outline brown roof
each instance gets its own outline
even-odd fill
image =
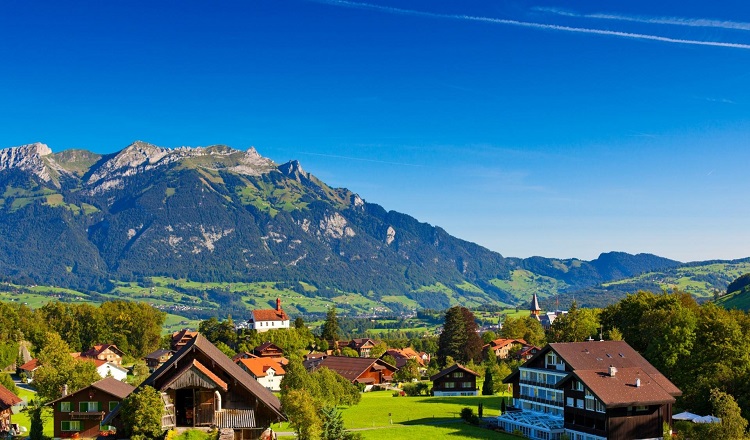
[[[526,344],[526,341],[522,339],[515,339],[501,338],[497,338],[499,339],[492,340],[488,345],[494,349],[495,348],[500,348],[510,344],[515,343]]]
[[[261,385],[246,372],[242,368],[237,365],[202,335],[197,334],[194,338],[187,342],[180,350],[143,382],[140,386],[151,385],[159,378],[168,372],[176,363],[195,349],[200,351],[215,362],[214,368],[220,368],[234,379],[236,379],[238,384],[254,395],[274,412],[283,419],[286,419],[281,410],[281,405],[279,399],[272,393]]]
[[[17,396],[12,392],[0,384],[0,410],[5,410],[21,402],[23,400]]]
[[[265,321],[284,321],[289,320],[288,316],[283,310],[271,309],[263,309],[259,310],[254,310],[252,313],[254,322]]]
[[[277,361],[272,358],[249,358],[245,359],[240,359],[239,362],[243,365],[256,377],[266,377],[266,372],[269,368],[273,368],[277,376],[284,375],[285,373],[282,365]]]
[[[84,352],[80,353],[80,357],[95,357],[99,355],[103,352],[109,349],[114,352],[120,356],[122,356],[125,354],[118,348],[112,344],[99,344],[101,345],[96,345]]]
[[[557,353],[573,371],[570,375],[558,384],[559,386],[574,378],[578,378],[608,407],[632,406],[674,402],[676,397],[683,393],[644,358],[624,341],[587,341],[583,342],[549,344],[532,357],[527,363],[545,356],[550,351]],[[518,370],[502,380],[508,384],[518,375]],[[614,377],[609,376],[610,365],[618,370]],[[636,378],[641,378],[641,387],[635,387]]]
[[[21,370],[28,371],[30,372],[35,370],[39,367],[39,363],[38,359],[34,358],[20,366],[19,369]]]
[[[479,374],[459,364],[455,364],[451,366],[446,368],[441,371],[430,377],[430,380],[433,381],[453,372],[454,371],[459,370],[463,371],[467,373],[478,377]]]
[[[613,378],[607,372],[590,370],[575,371],[573,375],[582,381],[591,392],[603,402],[607,408],[674,403],[676,399],[662,387],[660,383],[642,369],[636,368],[619,369]],[[636,386],[636,379],[640,379],[640,386]]]
[[[317,368],[326,367],[338,373],[349,381],[354,381],[360,376],[368,370],[375,364],[381,368],[388,367],[392,370],[396,370],[396,367],[385,362],[380,359],[372,358],[366,358],[339,356],[328,356],[323,361],[318,364]]]
[[[373,346],[377,344],[374,340],[367,338],[355,338],[350,341],[348,345],[355,349],[357,349],[362,347],[368,344],[368,343]]]
[[[269,341],[262,344],[258,346],[253,349],[254,352],[262,352],[267,349],[272,348],[275,350],[282,351],[283,353],[283,349],[277,345]]]
[[[174,350],[163,349],[159,349],[145,356],[144,359],[160,360],[159,359],[159,358],[167,354],[174,354]]]
[[[82,392],[90,388],[95,388],[123,400],[136,388],[125,382],[120,381],[111,377],[106,377],[88,386],[46,404],[50,405],[74,395]]]

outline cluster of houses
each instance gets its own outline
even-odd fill
[[[530,439],[559,440],[564,437],[574,440],[662,439],[664,424],[672,425],[672,406],[680,391],[624,341],[595,341],[549,344],[543,348],[531,346],[521,339],[496,339],[485,346],[485,354],[503,359],[513,357],[527,361],[503,381],[513,388],[513,401],[496,420],[500,428],[510,432],[520,432]],[[151,386],[160,393],[163,406],[162,428],[189,427],[214,427],[231,431],[235,440],[258,439],[270,424],[286,419],[279,401],[272,391],[279,391],[288,361],[280,347],[269,341],[230,359],[198,332],[184,330],[173,334],[170,350],[157,350],[144,358],[152,374],[138,387]],[[64,391],[60,398],[47,404],[53,408],[55,438],[92,438],[116,432],[120,424],[121,401],[138,389],[118,379],[123,354],[115,345],[103,344],[73,355],[112,367],[100,380],[80,390]],[[336,356],[334,349],[324,353],[310,353],[303,362],[310,372],[325,367],[366,388],[390,383],[397,370],[413,358],[424,372],[430,356],[410,349],[390,349],[385,353],[395,360],[395,365],[380,358],[369,357],[378,341],[362,338],[335,344],[337,348],[349,347],[356,351],[360,357]],[[433,396],[477,396],[477,373],[458,363],[431,376]],[[22,400],[0,385],[0,434],[10,430],[10,408]],[[21,370],[33,377],[33,360],[21,366]],[[281,328],[258,319],[254,324],[266,328]],[[276,316],[285,316],[277,301]]]

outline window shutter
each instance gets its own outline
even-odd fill
[[[87,412],[88,409],[87,404],[86,402],[79,402],[79,411],[82,412]]]
[[[97,411],[102,411],[103,407],[103,405],[101,401],[98,401],[97,404]]]

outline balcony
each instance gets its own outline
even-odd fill
[[[85,412],[77,411],[73,411],[69,413],[70,419],[77,420],[103,420],[106,413],[103,411],[89,411]]]

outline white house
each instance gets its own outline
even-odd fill
[[[271,391],[281,391],[280,384],[285,372],[281,364],[275,358],[242,358],[237,361],[238,365],[247,372],[260,384]]]
[[[251,314],[248,320],[248,328],[253,329],[259,332],[264,332],[273,329],[286,329],[290,328],[290,320],[287,314],[281,309],[281,302],[279,298],[276,299],[276,309],[268,309],[254,310]]]
[[[96,365],[96,369],[99,375],[103,378],[110,376],[120,381],[125,381],[128,373],[128,370],[114,363],[100,360],[92,360]]]

